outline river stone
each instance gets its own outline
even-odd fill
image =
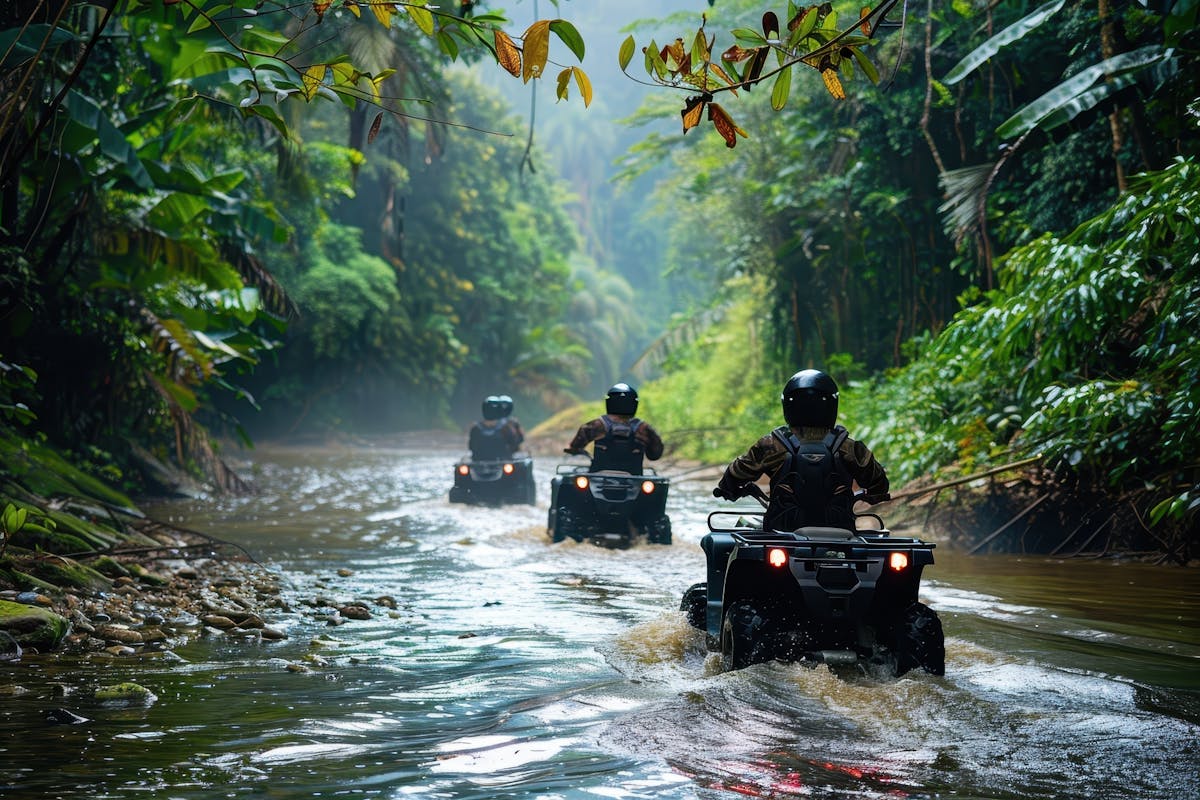
[[[38,607],[4,601],[0,601],[0,631],[9,634],[19,646],[46,651],[54,649],[66,635],[70,627],[68,620],[54,612]]]
[[[265,625],[260,632],[263,639],[273,641],[283,640],[288,638],[286,633],[280,630]]]
[[[109,703],[114,702],[151,704],[157,700],[157,696],[148,689],[131,681],[113,685],[100,687],[95,690],[95,697],[97,701]]]
[[[46,712],[46,720],[52,724],[81,724],[91,721],[87,718],[79,715],[65,708],[56,708]]]
[[[107,641],[125,644],[134,644],[141,643],[145,640],[141,632],[122,627],[118,625],[104,625],[96,628],[95,635]]]
[[[371,613],[367,608],[357,605],[347,605],[339,608],[338,611],[344,617],[355,620],[367,620],[371,619]]]
[[[127,645],[121,644],[117,644],[102,648],[104,651],[111,655],[121,657],[134,655],[137,651],[133,648]]]
[[[206,625],[223,630],[227,630],[235,628],[236,624],[233,620],[226,616],[213,614],[208,614],[201,618]]]

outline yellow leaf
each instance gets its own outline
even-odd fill
[[[548,59],[550,20],[539,20],[532,24],[526,31],[523,37],[524,43],[524,62],[522,75],[523,81],[527,83],[532,78],[541,77]]]
[[[326,64],[317,64],[311,66],[307,69],[302,77],[302,92],[306,100],[312,100],[315,96],[324,79],[326,68]]]
[[[838,77],[836,69],[828,68],[821,71],[824,83],[830,94],[836,99],[840,100],[847,98],[844,89]]]
[[[378,21],[385,27],[390,27],[392,18],[395,13],[395,4],[392,2],[385,2],[381,0],[369,0],[368,4]]]
[[[421,31],[427,35],[432,35],[434,31],[434,19],[432,13],[421,6],[405,4],[405,9]]]
[[[317,15],[318,21],[322,20],[324,14],[331,4],[333,0],[313,0],[313,8]]]
[[[584,102],[585,108],[589,106],[593,96],[592,86],[590,80],[584,71],[580,67],[572,66],[571,70]]]
[[[869,17],[872,11],[871,6],[863,6],[860,11],[860,28],[863,34],[864,35],[869,37],[872,35]]]
[[[353,2],[353,0],[347,0],[345,3],[345,7],[357,18],[361,18],[361,10],[358,5],[357,2]]]
[[[494,38],[497,61],[503,68],[515,77],[521,77],[521,53],[509,35],[500,29],[494,29]]]
[[[571,68],[566,68],[561,71],[558,76],[556,86],[556,97],[559,101],[568,99],[568,90],[571,73]]]

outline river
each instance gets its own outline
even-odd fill
[[[723,675],[677,609],[682,590],[704,576],[700,538],[713,503],[706,484],[677,482],[669,499],[675,544],[616,551],[570,542],[551,545],[544,529],[553,461],[538,459],[538,505],[480,509],[447,503],[455,446],[415,437],[389,447],[260,450],[244,466],[262,492],[251,497],[161,503],[147,508],[152,516],[240,543],[284,579],[291,611],[271,619],[289,638],[273,642],[202,636],[172,652],[139,658],[34,656],[0,667],[0,796],[7,798],[604,798],[1019,798],[1191,800],[1200,796],[1200,595],[1194,571],[1097,561],[959,555],[938,550],[921,595],[941,616],[948,640],[945,677],[913,673],[896,680],[774,662]],[[158,697],[147,707],[80,706],[81,689],[126,680],[144,685]],[[355,599],[368,601],[373,617],[331,627],[313,606]],[[71,708],[91,720],[81,725],[50,725],[44,715],[57,706]]]

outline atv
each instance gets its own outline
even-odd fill
[[[898,676],[918,667],[933,675],[944,675],[944,637],[938,614],[917,599],[922,569],[933,562],[933,544],[915,538],[890,536],[878,514],[856,513],[856,531],[833,527],[802,527],[794,531],[762,530],[762,512],[716,511],[708,516],[709,532],[700,543],[707,556],[707,581],[688,588],[680,605],[691,626],[705,632],[707,649],[720,652],[725,671],[773,660],[853,665],[876,665]],[[756,497],[765,508],[767,497],[757,485],[749,484],[741,491]]]
[[[560,464],[551,483],[551,497],[548,515],[548,533],[554,543],[570,538],[580,542],[588,541],[601,546],[619,548],[630,547],[640,534],[651,544],[670,544],[672,539],[670,518],[664,512],[670,481],[649,468],[644,476],[613,470],[592,471],[588,468],[569,464]]]
[[[534,481],[532,457],[522,453],[515,453],[507,459],[487,460],[476,460],[466,455],[454,466],[454,484],[449,493],[449,502],[484,505],[519,504],[536,504],[536,485]]]

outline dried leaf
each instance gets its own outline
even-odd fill
[[[703,117],[703,112],[706,105],[711,99],[711,95],[703,95],[690,97],[686,101],[685,108],[681,113],[683,121],[683,132],[685,133],[699,124]]]
[[[318,18],[319,23],[323,19],[323,16],[332,3],[332,0],[313,0],[313,8]]]
[[[763,33],[768,40],[778,38],[779,34],[779,20],[777,15],[772,11],[768,11],[763,14],[762,23]]]
[[[497,60],[501,67],[515,77],[520,77],[522,72],[521,59],[521,53],[509,35],[501,29],[494,29],[494,41]]]
[[[531,78],[541,77],[548,59],[550,24],[550,20],[539,20],[532,24],[525,32],[523,37],[524,49],[522,80],[527,83]]]
[[[727,148],[733,148],[736,144],[736,137],[740,135],[745,138],[749,135],[735,124],[727,112],[718,103],[709,103],[709,117],[717,131],[725,141]]]
[[[374,142],[378,135],[381,129],[383,114],[381,111],[375,118],[369,130],[367,137],[367,143],[370,144]]]
[[[872,11],[871,6],[865,6],[861,8],[860,15],[860,28],[864,36],[871,37],[871,28],[869,18]]]
[[[756,50],[743,48],[740,45],[734,44],[727,49],[722,55],[723,60],[733,63],[737,63],[749,58],[755,54]]]
[[[828,68],[821,71],[822,77],[825,85],[830,94],[837,100],[845,99],[846,95],[836,70],[832,68]]]

